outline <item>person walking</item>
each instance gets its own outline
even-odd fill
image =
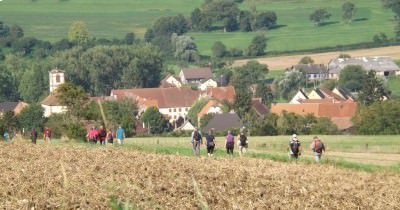
[[[109,129],[108,133],[107,134],[107,138],[106,138],[108,143],[112,145],[113,144],[113,140],[114,138],[112,129]]]
[[[202,143],[202,137],[201,132],[197,129],[199,128],[195,128],[193,132],[192,133],[191,138],[192,148],[193,146],[193,151],[194,155],[200,157],[200,147]]]
[[[212,157],[213,155],[214,149],[216,144],[215,142],[215,138],[213,134],[213,129],[210,129],[206,136],[207,149],[208,157]]]
[[[124,144],[125,136],[125,132],[123,128],[122,129],[121,124],[116,131],[116,136],[118,144]]]
[[[317,137],[319,136],[315,136],[310,146],[311,149],[314,153],[314,157],[316,162],[319,163],[321,159],[322,153],[325,152],[325,148],[324,143]]]
[[[100,128],[98,132],[99,137],[98,137],[100,141],[101,146],[102,145],[105,145],[106,143],[107,132],[106,131],[103,127],[104,126],[100,126]]]
[[[231,131],[228,131],[228,133],[225,139],[227,154],[229,155],[233,155],[234,145],[234,136],[233,136]]]
[[[4,135],[4,141],[7,143],[9,139],[9,134],[7,130],[5,131],[3,137]]]
[[[244,133],[244,131],[241,131],[239,135],[238,134],[238,139],[239,153],[241,157],[244,153],[246,153],[248,146],[248,141],[247,137]]]
[[[89,141],[89,143],[96,144],[97,144],[97,141],[98,133],[94,126],[93,126],[88,133],[88,136],[87,134]]]
[[[44,140],[47,144],[47,142],[50,143],[51,143],[51,129],[47,127],[45,127],[44,130],[43,134],[44,136]]]
[[[296,134],[293,134],[291,140],[290,140],[288,148],[289,148],[290,159],[295,160],[297,160],[301,154],[301,144]]]
[[[36,144],[37,142],[38,132],[34,129],[36,128],[32,128],[30,135],[31,140],[33,144]]]

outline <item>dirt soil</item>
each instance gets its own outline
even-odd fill
[[[310,56],[314,60],[316,64],[327,64],[332,59],[337,58],[341,54],[348,54],[353,57],[374,56],[389,56],[395,59],[400,59],[400,46],[392,46],[388,47],[376,48],[356,50],[346,51],[339,51],[322,53],[308,54],[295,55],[274,57],[270,57],[251,59],[252,60],[256,60],[263,64],[267,64],[270,70],[283,70],[292,66],[296,64],[300,61],[302,57],[306,56]],[[246,63],[249,59],[242,60],[236,60],[233,65],[242,65]]]
[[[0,209],[109,209],[111,196],[128,202],[136,208],[145,209],[200,209],[206,207],[210,209],[400,209],[400,174],[385,172],[369,173],[323,165],[307,165],[300,163],[283,163],[266,160],[241,158],[221,158],[213,159],[152,154],[120,148],[112,148],[42,145],[32,145],[20,142],[9,144],[0,143]]]

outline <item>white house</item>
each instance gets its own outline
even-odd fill
[[[213,77],[211,68],[207,67],[203,68],[182,68],[179,74],[180,79],[183,84],[192,83],[200,83],[201,81],[210,79]]]
[[[160,87],[164,88],[171,87],[181,87],[182,85],[181,81],[179,80],[181,79],[172,75],[169,75],[167,76],[162,80],[161,79],[160,86]]]
[[[63,106],[59,103],[54,91],[55,91],[57,87],[65,82],[64,75],[64,71],[58,69],[54,69],[49,72],[49,81],[50,95],[45,98],[41,103],[41,105],[44,109],[44,116],[48,118],[51,114],[58,113],[62,113],[67,111],[67,107]]]
[[[290,101],[289,103],[292,104],[300,104],[300,101],[306,99],[308,99],[308,97],[304,91],[300,89]]]
[[[178,128],[177,129],[177,130],[192,131],[196,128],[187,120],[188,121],[186,121]]]
[[[206,80],[202,82],[201,83],[198,87],[199,89],[203,91],[208,89],[209,88],[214,88],[218,86],[216,81],[210,78],[211,79]]]
[[[173,87],[169,88],[149,88],[127,89],[116,89],[111,91],[111,97],[117,100],[121,100],[125,98],[129,98],[137,101],[139,108],[139,113],[143,112],[149,107],[153,106],[158,108],[160,113],[162,114],[172,122],[180,117],[186,118],[188,111],[195,101],[199,98],[200,92],[193,90],[189,87]]]

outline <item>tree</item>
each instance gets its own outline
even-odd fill
[[[71,117],[74,117],[79,120],[82,115],[81,110],[82,112],[82,108],[86,105],[88,101],[88,97],[82,87],[73,84],[69,82],[67,82],[58,86],[56,90],[56,96],[59,102],[62,106],[66,106]]]
[[[180,15],[174,16],[162,17],[156,20],[152,28],[155,35],[156,36],[167,36],[169,37],[174,33],[178,34],[176,35],[181,35],[188,31],[189,29],[189,23],[185,18],[183,15],[179,14]]]
[[[291,97],[301,88],[302,88],[306,81],[306,77],[305,74],[299,71],[289,71],[291,72],[286,72],[284,77],[276,79],[274,82],[275,87],[279,90],[281,97],[288,100]]]
[[[399,18],[400,16],[400,0],[382,0],[384,7],[390,9],[396,14],[396,18]]]
[[[209,101],[203,98],[198,100],[192,105],[192,106],[189,110],[187,116],[190,121],[194,126],[198,126],[198,120],[197,115],[201,110],[208,102]]]
[[[247,112],[251,109],[251,101],[252,95],[248,88],[243,86],[235,88],[235,93],[236,91],[234,106],[235,111],[239,116],[239,117],[243,118]]]
[[[109,127],[114,127],[114,128],[120,125],[124,128],[127,136],[131,136],[135,134],[136,122],[136,117],[138,113],[138,107],[136,103],[135,103],[130,99],[124,99],[121,101],[107,101],[103,103],[103,106],[106,119]]]
[[[205,115],[200,119],[199,125],[200,123],[200,129],[202,130],[208,125],[209,121],[213,118],[215,114],[211,113],[209,113]]]
[[[144,35],[144,39],[146,42],[150,42],[154,39],[155,35],[153,29],[149,28],[150,29],[147,29]]]
[[[224,30],[225,32],[229,32],[234,31],[238,29],[238,25],[237,18],[235,17],[228,17],[223,20],[224,26]]]
[[[352,91],[358,91],[362,88],[362,84],[364,83],[366,75],[366,72],[361,66],[357,65],[348,65],[341,71],[338,82],[339,86],[346,88]]]
[[[253,27],[253,30],[269,29],[275,26],[276,25],[277,17],[276,13],[271,11],[266,11],[268,12],[264,12],[257,14],[257,16],[255,19]]]
[[[172,45],[174,46],[175,50],[174,55],[177,59],[182,60],[188,62],[195,62],[199,60],[200,58],[197,49],[197,47],[194,41],[191,36],[182,35],[178,36],[177,34],[172,34],[171,39]]]
[[[132,32],[128,33],[125,35],[124,41],[126,43],[124,44],[131,45],[134,43],[135,39],[135,34]]]
[[[26,70],[23,74],[21,80],[21,81],[18,87],[18,91],[20,95],[25,101],[30,102],[38,102],[41,98],[43,96],[48,93],[48,74],[47,69],[48,69],[52,68],[46,63],[41,63],[37,62],[37,63],[32,64],[31,68]]]
[[[162,133],[167,126],[167,122],[163,116],[159,111],[157,107],[148,107],[145,112],[141,115],[141,121],[145,124],[147,128],[150,132],[152,134],[158,134]]]
[[[342,9],[343,13],[342,17],[344,21],[344,22],[348,24],[352,22],[352,19],[356,11],[355,6],[356,5],[350,2],[345,2],[344,4],[343,2]]]
[[[225,22],[224,27],[224,31],[228,31],[230,30],[226,27],[231,25],[230,24],[226,24],[237,20],[237,17],[239,13],[239,9],[237,4],[233,1],[227,0],[219,0],[217,1],[211,1],[203,5],[203,13],[207,16],[211,18],[214,22],[220,21],[224,21]]]
[[[89,32],[86,23],[82,21],[74,21],[71,25],[68,32],[68,39],[71,41],[77,42],[79,44],[77,45],[82,45],[86,44],[89,40]]]
[[[201,10],[199,8],[195,8],[191,13],[191,17],[190,15],[192,29],[196,29],[199,28],[200,23],[202,16]]]
[[[260,64],[258,61],[254,60],[250,60],[244,65],[240,67],[236,67],[234,70],[233,75],[233,79],[232,77],[231,82],[236,88],[241,87],[245,87],[247,88],[252,84],[263,81],[265,78],[265,76],[268,72],[268,66],[264,64]]]
[[[310,56],[306,56],[302,58],[301,59],[299,62],[299,64],[313,64],[314,62],[314,61]]]
[[[42,130],[44,124],[44,120],[43,113],[44,115],[44,110],[40,104],[30,104],[29,106],[24,108],[19,114],[17,117],[18,126],[21,130],[23,129],[28,130],[32,128],[34,128],[38,130]]]
[[[319,26],[323,24],[325,20],[328,20],[331,16],[331,14],[326,11],[327,10],[321,8],[314,11],[310,16],[310,20],[314,22],[316,26]]]
[[[353,119],[354,126],[358,134],[376,135],[383,134],[400,134],[400,102],[395,100],[386,100],[388,101],[376,102],[368,106],[361,106],[359,112]]]
[[[225,56],[227,52],[226,47],[221,41],[217,41],[213,44],[212,48],[212,52],[214,57],[221,58]]]
[[[17,120],[15,115],[13,111],[8,111],[4,112],[2,117],[0,119],[0,133],[4,134],[4,131],[8,131],[11,137],[12,134],[11,134],[14,129],[16,129],[17,125]]]
[[[248,32],[252,30],[252,24],[251,26],[252,20],[253,18],[251,13],[248,11],[240,11],[239,18],[239,29],[244,32]]]
[[[314,134],[319,134],[330,135],[337,134],[338,130],[337,126],[328,118],[326,117],[321,117],[317,119],[316,124],[315,122],[311,128],[311,133]]]
[[[381,80],[377,78],[376,73],[377,72],[370,70],[367,74],[364,80],[361,85],[361,88],[359,94],[359,99],[360,103],[365,105],[368,106],[376,102],[384,100],[389,94],[389,92],[385,89]]]
[[[18,100],[17,85],[17,84],[14,78],[9,71],[4,68],[4,66],[0,65],[0,102],[5,101],[14,101]]]
[[[267,38],[263,35],[258,35],[254,37],[251,43],[248,48],[247,54],[250,56],[258,56],[263,55],[265,54],[265,50],[267,46],[266,39]]]

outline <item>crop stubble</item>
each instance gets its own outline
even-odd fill
[[[386,172],[372,173],[362,172],[325,165],[307,165],[300,163],[283,163],[266,160],[242,158],[224,158],[212,159],[153,154],[117,148],[88,148],[72,146],[63,147],[50,145],[31,145],[19,142],[11,144],[0,144],[0,208],[5,209],[74,209],[106,209],[110,207],[110,196],[120,199],[142,209],[197,209],[204,205],[212,209],[377,209],[399,209],[400,197],[400,187],[399,174]]]

